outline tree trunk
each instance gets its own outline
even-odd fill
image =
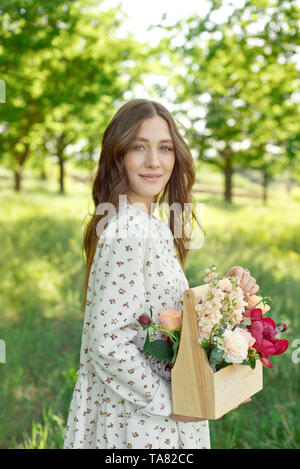
[[[18,165],[14,172],[14,183],[15,181],[14,187],[16,192],[21,192],[22,188],[22,181],[23,167],[26,161],[29,156],[30,152],[29,153],[30,147],[29,143],[25,144],[25,148],[24,152],[20,154],[15,152],[14,150],[14,146],[13,145],[12,153],[17,162]]]
[[[267,172],[263,172],[263,184],[262,182],[263,188],[262,194],[263,204],[266,205],[267,205],[268,197],[268,184],[269,180]]]
[[[40,180],[44,181],[47,180],[47,175],[45,169],[46,168],[42,168],[40,174]]]
[[[62,155],[59,154],[58,156],[59,160],[59,192],[62,194],[66,193],[65,192],[64,180],[65,172],[65,165],[64,167],[65,161]]]
[[[59,161],[59,192],[62,194],[66,193],[65,192],[65,163],[64,150],[66,145],[65,138],[65,132],[63,132],[58,136],[57,145],[57,151],[56,149],[58,159]],[[63,122],[65,122],[65,119],[63,119]]]
[[[14,171],[14,179],[15,185],[14,183],[14,188],[16,192],[21,192],[21,188],[22,188],[21,184],[22,180],[22,175],[21,168],[19,168]]]
[[[225,165],[224,169],[225,171],[225,186],[224,197],[227,202],[231,203],[232,201],[232,179],[233,169],[231,163],[230,154],[230,150],[227,149],[227,152],[226,149],[224,153],[225,161]]]

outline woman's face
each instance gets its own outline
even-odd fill
[[[142,202],[150,209],[153,197],[161,192],[169,180],[175,163],[175,156],[174,145],[169,130],[167,122],[161,117],[156,115],[155,117],[144,120],[135,139],[131,144],[129,149],[124,156],[124,163],[126,168],[129,181],[129,190],[127,195],[131,203],[138,202]],[[159,177],[147,178],[144,175],[159,175]]]

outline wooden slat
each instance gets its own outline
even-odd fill
[[[198,331],[197,314],[189,314],[194,308],[194,293],[190,290],[186,290],[184,294],[182,331],[180,345],[177,358],[174,367],[171,372],[171,378],[173,402],[173,413],[198,417],[206,412],[213,413],[214,404],[213,379],[212,381],[213,370],[209,367],[205,366],[205,357],[202,356],[205,352],[197,341],[199,335]]]

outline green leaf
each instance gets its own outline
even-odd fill
[[[207,349],[209,349],[210,343],[210,341],[208,339],[204,338],[201,343],[202,348]]]
[[[149,345],[147,351],[148,352],[153,355],[156,359],[161,360],[171,360],[173,355],[173,352],[171,346],[164,340],[160,340],[160,339],[149,343]]]
[[[174,342],[172,348],[174,352],[178,349],[179,345],[179,343],[181,342],[178,341]]]
[[[147,353],[149,348],[150,340],[149,336],[149,332],[147,330],[147,333],[143,349],[142,351],[143,353]]]
[[[216,367],[216,371],[219,371],[221,369],[231,365],[231,363],[229,363],[224,360],[222,360]]]
[[[240,322],[238,326],[239,328],[247,330],[247,324],[246,323],[242,321],[243,322]]]
[[[243,365],[247,365],[250,366],[250,361],[248,360],[244,360],[239,364]]]
[[[255,369],[256,365],[256,359],[254,357],[250,357],[252,358],[249,358],[250,365],[252,369]]]
[[[219,336],[220,336],[224,333],[227,328],[227,324],[225,323],[223,324],[221,324],[218,329],[217,334]]]
[[[242,365],[247,365],[251,367],[251,369],[254,369],[256,365],[256,359],[253,357],[249,357],[249,360],[243,360]]]
[[[210,363],[214,370],[215,370],[215,366],[222,360],[224,354],[224,350],[214,347],[211,352],[209,360],[210,360]]]
[[[244,320],[240,323],[239,327],[244,327],[245,329],[247,325],[251,325],[251,318],[249,317],[244,316],[243,319]]]
[[[172,347],[173,353],[173,357],[171,361],[171,364],[174,365],[177,357],[179,346],[180,342],[179,341],[175,341],[177,342],[174,342]]]

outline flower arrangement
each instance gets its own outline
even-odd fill
[[[206,351],[212,369],[216,371],[234,363],[248,365],[254,370],[256,364],[256,360],[260,360],[265,367],[273,368],[269,355],[279,355],[287,350],[289,343],[286,339],[279,339],[281,333],[287,330],[287,325],[281,322],[276,324],[271,318],[263,318],[263,314],[271,308],[266,302],[273,302],[270,297],[260,297],[254,294],[246,301],[243,291],[239,286],[240,278],[236,276],[219,278],[214,264],[204,271],[208,274],[204,279],[207,288],[195,308],[198,313],[199,336],[198,341]],[[261,302],[262,306],[258,307]]]
[[[158,317],[158,324],[153,322],[152,314],[152,310],[150,307],[150,315],[144,314],[139,316],[138,321],[143,328],[147,330],[146,338],[142,352],[146,354],[150,354],[159,360],[166,360],[171,368],[174,364],[177,356],[180,339],[182,320],[182,312],[171,309],[162,310]],[[159,339],[153,340],[154,336],[156,330],[161,331],[166,337],[166,339]],[[151,328],[153,332],[149,332]]]
[[[283,354],[289,346],[288,340],[280,339],[281,333],[287,330],[287,324],[280,322],[276,324],[271,318],[262,316],[271,309],[267,302],[273,302],[272,298],[266,296],[262,297],[255,295],[246,298],[240,285],[240,277],[232,276],[219,278],[214,264],[204,271],[207,275],[204,279],[206,287],[195,309],[198,314],[198,323],[199,333],[198,342],[205,351],[213,371],[217,371],[231,364],[238,364],[247,365],[254,369],[258,358],[265,367],[273,368],[269,356]],[[139,324],[147,331],[145,342],[142,352],[146,354],[150,354],[159,360],[166,360],[170,368],[174,366],[179,348],[182,324],[182,313],[173,309],[163,310],[158,316],[158,323],[153,322],[152,310],[150,307],[150,314],[141,314],[138,319]],[[153,340],[155,331],[161,331],[167,338]]]

